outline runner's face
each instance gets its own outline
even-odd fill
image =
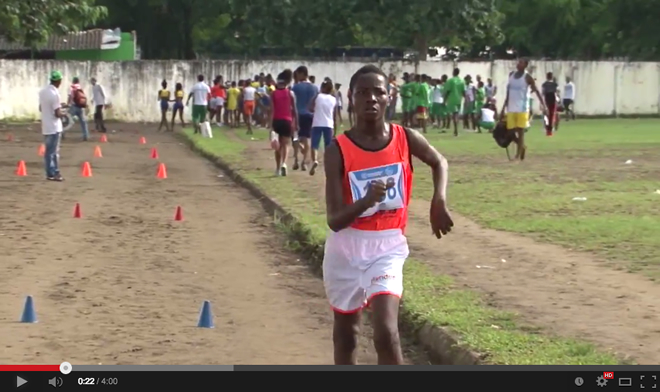
[[[527,66],[527,62],[524,60],[519,60],[517,66],[518,71],[523,71],[525,70]]]
[[[358,78],[354,87],[353,100],[356,115],[368,121],[382,120],[388,103],[387,88],[387,81],[383,76],[373,73],[365,74]]]

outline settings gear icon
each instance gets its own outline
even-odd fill
[[[607,384],[608,380],[603,377],[605,376],[600,375],[597,379],[596,381],[598,386],[601,387],[605,387]]]

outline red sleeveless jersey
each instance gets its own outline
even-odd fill
[[[342,153],[344,168],[343,191],[345,204],[351,204],[365,196],[370,182],[379,180],[393,185],[388,191],[380,203],[369,209],[350,225],[355,229],[369,231],[380,231],[394,229],[405,231],[408,215],[408,207],[411,199],[413,174],[410,152],[406,132],[403,127],[397,124],[390,124],[391,139],[388,145],[379,151],[368,151],[359,147],[344,134],[339,135],[336,139]]]

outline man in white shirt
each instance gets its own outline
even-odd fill
[[[575,120],[575,115],[573,107],[575,98],[575,86],[570,77],[566,77],[566,83],[563,90],[563,101],[562,101],[564,108],[567,122],[569,119],[569,114],[572,119]]]
[[[466,75],[464,79],[465,83],[465,92],[463,112],[463,129],[476,129],[475,114],[475,101],[476,89],[473,83],[470,75]]]
[[[104,124],[103,111],[106,106],[107,102],[107,98],[104,87],[102,85],[98,84],[96,78],[91,78],[92,90],[92,101],[95,107],[94,118],[96,131],[99,132],[106,133],[107,131]]]
[[[193,100],[192,117],[194,125],[194,133],[201,133],[200,124],[206,121],[206,115],[208,108],[209,97],[211,92],[210,88],[204,81],[204,76],[199,74],[197,78],[198,82],[192,88],[187,100],[186,106],[188,106],[191,99]]]
[[[63,178],[60,173],[59,168],[59,156],[61,136],[63,128],[61,118],[65,116],[62,111],[61,97],[58,89],[62,81],[62,74],[58,71],[53,71],[50,75],[50,84],[43,88],[39,93],[39,108],[41,115],[42,134],[44,135],[45,152],[44,157],[46,176],[47,180],[62,182]]]

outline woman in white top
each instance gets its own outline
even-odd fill
[[[336,118],[337,112],[335,109],[337,104],[337,100],[333,94],[333,82],[328,78],[322,83],[320,92],[310,103],[309,111],[313,113],[313,119],[311,133],[311,155],[313,164],[310,170],[310,175],[314,175],[315,171],[318,166],[318,152],[320,145],[321,137],[324,141],[324,148],[327,148],[336,134]]]

